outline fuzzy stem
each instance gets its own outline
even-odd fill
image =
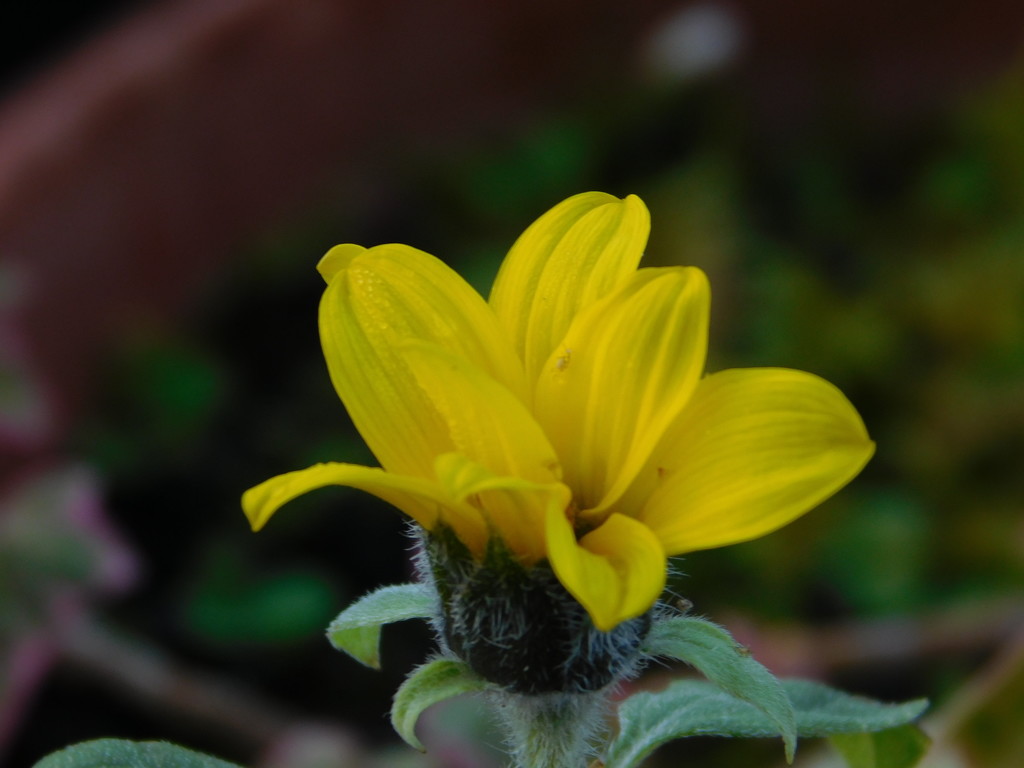
[[[600,692],[588,694],[566,694],[558,693],[534,695],[504,694],[500,696],[498,710],[502,719],[510,752],[518,768],[585,768],[592,753],[594,735],[604,726],[606,695]]]

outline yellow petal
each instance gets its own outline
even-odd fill
[[[370,493],[400,509],[429,531],[441,521],[455,529],[458,536],[478,555],[482,553],[487,534],[484,521],[475,509],[448,496],[438,482],[388,473],[381,469],[342,463],[321,463],[308,468],[283,474],[269,479],[246,491],[242,498],[243,509],[254,531],[259,531],[280,507],[301,495],[320,488],[335,485],[356,488]]]
[[[667,567],[666,556],[656,536],[644,525],[638,521],[620,514],[613,514],[604,523],[577,542],[570,524],[564,513],[552,507],[548,511],[546,528],[550,563],[563,586],[585,607],[598,630],[609,631],[621,622],[643,614],[655,603],[665,586]]]
[[[523,233],[510,250],[496,278],[489,300],[524,362],[528,381],[532,380],[562,338],[576,314],[621,285],[634,271],[644,250],[649,232],[649,213],[640,199],[632,195],[622,200],[603,193],[589,192],[571,197],[544,214]]]
[[[320,305],[320,338],[331,378],[353,421],[384,468],[403,475],[433,477],[433,458],[454,448],[441,419],[399,353],[398,346],[409,339],[427,341],[465,357],[521,397],[526,397],[521,365],[488,305],[465,281],[436,258],[408,246],[385,245],[367,249],[346,245],[331,250],[319,266],[329,283]]]
[[[408,342],[400,347],[405,362],[443,420],[454,449],[498,476],[511,476],[542,484],[560,479],[560,467],[554,450],[532,414],[507,388],[473,365],[465,358],[434,345],[421,342]]]
[[[335,275],[344,270],[352,260],[367,250],[364,246],[352,244],[340,244],[332,248],[321,258],[316,267],[324,281],[329,284]]]
[[[598,523],[644,465],[668,426],[683,408],[697,385],[705,363],[710,294],[706,276],[697,268],[640,269],[624,288],[591,307],[571,326],[560,351],[552,355],[539,377],[535,399],[536,415],[555,446],[563,466],[564,481],[572,488],[583,519]]]
[[[691,401],[658,448],[648,472],[663,479],[638,517],[652,529],[670,554],[721,546],[760,537],[794,520],[837,491],[862,469],[875,449],[856,410],[836,387],[812,374],[794,370],[765,368],[726,370],[702,379]]]
[[[460,454],[452,453],[439,457],[436,464],[437,478],[449,496],[460,502],[464,502],[481,511],[493,532],[502,538],[510,550],[518,556],[526,566],[531,566],[546,557],[545,531],[545,515],[549,507],[564,511],[571,501],[571,492],[562,483],[535,483],[516,477],[500,477]]]

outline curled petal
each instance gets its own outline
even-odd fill
[[[259,531],[280,507],[301,495],[320,488],[335,485],[356,488],[370,493],[402,510],[425,529],[430,530],[441,521],[449,525],[472,550],[476,546],[475,554],[481,553],[487,536],[485,523],[477,510],[450,497],[437,482],[385,472],[381,469],[342,463],[321,463],[308,468],[275,476],[246,491],[242,498],[243,509],[254,531]]]
[[[550,564],[561,583],[585,607],[598,630],[609,631],[621,622],[643,614],[655,603],[665,586],[667,567],[665,552],[657,538],[643,523],[620,514],[613,514],[599,527],[576,541],[571,524],[562,511],[553,507],[548,510],[546,530]]]
[[[540,374],[535,397],[535,412],[558,451],[567,484],[574,489],[582,518],[596,525],[639,473],[669,425],[686,404],[698,382],[705,363],[710,297],[706,275],[696,268],[641,269],[625,287],[590,308],[577,319]]]
[[[543,215],[524,232],[510,250],[495,281],[489,301],[524,362],[528,381],[532,381],[580,311],[617,288],[634,272],[644,250],[649,232],[649,213],[639,198],[631,195],[621,200],[605,193],[589,192],[570,197]]]
[[[649,476],[662,478],[639,516],[656,534],[670,554],[722,546],[756,538],[782,527],[823,501],[856,476],[873,454],[874,447],[856,410],[836,387],[812,374],[788,369],[729,369],[702,379],[690,403],[668,432],[648,469]]]
[[[436,468],[438,480],[451,498],[470,505],[482,512],[491,532],[501,537],[509,549],[529,568],[546,556],[544,530],[547,508],[563,510],[570,504],[571,492],[561,483],[536,483],[517,477],[498,476],[481,465],[456,452],[438,457]]]
[[[387,470],[406,475],[432,478],[434,457],[453,449],[443,418],[438,414],[401,355],[400,345],[410,340],[426,341],[463,357],[519,395],[526,397],[521,365],[488,305],[463,279],[436,258],[408,246],[385,245],[367,249],[344,244],[327,253],[319,267],[329,284],[320,303],[320,335],[331,378],[353,421],[375,455]]]
[[[317,271],[328,285],[337,274],[344,271],[354,259],[369,250],[363,246],[352,244],[340,244],[332,248],[321,258],[316,267]]]

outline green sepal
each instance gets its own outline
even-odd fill
[[[709,682],[700,680],[678,680],[662,691],[638,693],[625,700],[619,707],[619,733],[609,746],[605,763],[608,768],[633,768],[658,747],[672,740],[693,736],[770,737],[779,735],[777,726],[762,712],[749,703],[732,696]],[[907,724],[919,716],[927,706],[926,700],[916,700],[900,704],[887,704],[837,691],[817,682],[802,680],[785,680],[780,683],[792,703],[796,717],[797,733],[799,737],[822,737],[837,734],[881,731]]]
[[[334,647],[346,653],[361,663],[375,669],[380,669],[379,643],[381,628],[385,624],[416,618],[429,619],[437,613],[437,594],[428,586],[419,582],[383,587],[363,596],[339,614],[328,627],[327,636]]]
[[[643,649],[650,655],[674,658],[692,665],[722,690],[757,707],[776,727],[776,732],[783,737],[787,762],[792,762],[795,753],[797,736],[794,708],[779,681],[724,629],[708,621],[694,617],[680,616],[654,622]]]
[[[32,768],[240,768],[234,764],[166,742],[139,742],[117,739],[99,739],[73,745],[45,757],[36,763]]]
[[[926,752],[931,742],[928,736],[912,723],[872,733],[836,734],[829,737],[830,742],[842,756],[850,768],[911,768],[919,762]]]
[[[407,744],[421,751],[426,751],[415,734],[415,726],[421,713],[435,703],[466,693],[482,691],[493,687],[490,683],[474,674],[467,665],[459,661],[448,659],[436,659],[415,669],[406,679],[395,694],[391,711],[392,726]]]

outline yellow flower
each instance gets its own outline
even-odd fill
[[[405,245],[336,246],[317,265],[327,284],[318,312],[321,339],[332,383],[382,468],[328,462],[273,478],[245,492],[242,505],[255,531],[261,528],[279,507],[299,495],[327,485],[351,486],[372,493],[402,510],[427,531],[447,525],[477,558],[482,558],[489,538],[497,535],[527,568],[547,560],[564,587],[584,606],[598,629],[606,631],[650,609],[664,588],[668,556],[754,539],[790,522],[838,490],[861,470],[874,448],[856,411],[836,387],[811,374],[782,368],[737,369],[704,375],[710,300],[707,277],[696,267],[637,268],[649,231],[649,214],[641,200],[590,192],[565,199],[528,228],[507,254],[487,302],[437,258]]]

